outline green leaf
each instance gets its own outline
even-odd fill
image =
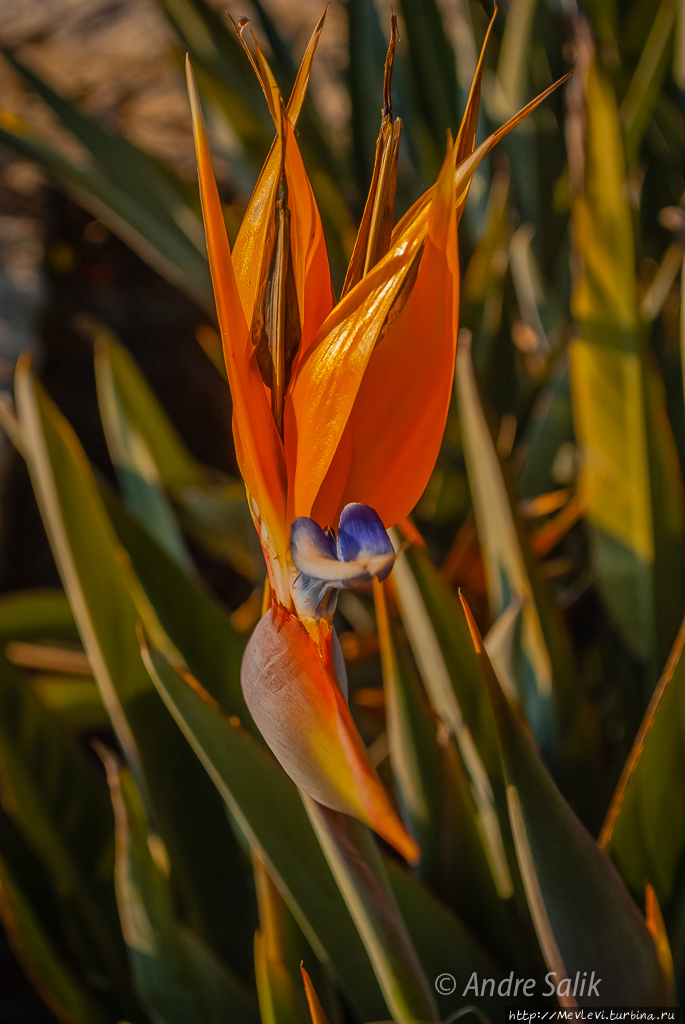
[[[60,183],[81,205],[104,223],[156,271],[187,294],[199,307],[213,317],[215,309],[208,264],[205,256],[178,230],[140,203],[138,199],[98,170],[80,167],[30,133],[27,127],[16,119],[4,116],[0,125],[0,143],[24,158],[37,163],[56,176]]]
[[[44,708],[64,724],[65,728],[74,733],[94,731],[107,728],[111,724],[96,683],[82,677],[73,677],[50,674],[31,676],[27,683],[36,695]]]
[[[464,447],[480,543],[485,565],[491,614],[494,620],[502,615],[512,602],[521,602],[521,629],[515,634],[521,643],[513,659],[512,674],[517,686],[518,699],[547,763],[577,803],[584,797],[587,811],[592,811],[592,798],[596,800],[597,788],[594,769],[598,767],[598,737],[592,716],[574,672],[571,648],[561,620],[539,574],[517,510],[517,500],[505,475],[480,402],[468,344],[462,343],[457,356],[456,382]]]
[[[383,1020],[387,1012],[366,952],[307,817],[297,789],[268,751],[237,724],[232,725],[220,712],[199,684],[182,677],[158,650],[151,649],[145,652],[146,663],[159,692],[223,797],[252,847],[264,856],[292,912],[320,958],[337,978],[364,1018],[371,1020]]]
[[[253,870],[258,903],[260,928],[255,934],[254,952],[257,987],[262,1024],[311,1024],[305,994],[302,984],[300,965],[306,961],[315,971],[322,991],[330,991],[330,987],[302,931],[297,924],[276,884],[271,878],[259,853],[252,851]]]
[[[329,135],[312,99],[306,95],[298,121],[298,144],[301,148],[304,160],[314,180],[319,179],[316,185],[322,184],[321,175],[329,179],[328,188],[332,186],[334,191],[344,188],[345,176],[340,152],[334,150]],[[277,25],[260,0],[254,0],[254,8],[271,50],[271,65],[285,97],[289,94],[297,75],[297,65],[288,44],[280,33]]]
[[[478,811],[481,834],[485,839],[488,858],[499,893],[504,899],[512,895],[513,885],[501,834],[499,821],[505,813],[503,792],[497,792],[497,781],[501,774],[498,758],[496,733],[489,705],[479,685],[478,667],[469,638],[467,622],[454,595],[438,575],[424,549],[411,544],[397,560],[393,574],[405,629],[434,710],[452,732],[465,765]]]
[[[62,591],[45,589],[14,592],[0,598],[0,641],[69,644],[68,651],[74,643],[80,645],[80,638],[68,600]],[[76,732],[104,728],[110,723],[96,684],[86,677],[65,675],[58,672],[48,672],[28,675],[23,683],[32,689],[43,706],[61,720],[69,730]]]
[[[303,800],[313,827],[348,908],[366,948],[389,1009],[394,1020],[438,1020],[434,996],[393,896],[381,857],[371,831],[359,821],[324,806],[303,794]]]
[[[129,353],[102,327],[92,323],[91,329],[96,341],[96,377],[100,407],[109,447],[127,507],[140,519],[187,573],[190,568],[190,558],[165,494],[169,493],[188,532],[212,554],[228,562],[235,569],[256,583],[263,579],[264,565],[258,540],[248,509],[243,484],[226,481],[223,475],[200,464],[193,458]]]
[[[450,849],[453,843],[452,822],[447,819],[447,754],[437,741],[437,723],[405,650],[390,619],[382,585],[374,579],[374,593],[383,678],[389,753],[403,820],[421,850],[421,858],[416,868],[417,875],[428,887],[439,893],[445,877],[445,851]]]
[[[71,608],[65,594],[59,590],[40,589],[15,592],[4,595],[0,600],[0,635],[6,639],[27,641],[49,639],[76,642],[80,639]]]
[[[499,898],[477,825],[478,812],[461,758],[447,729],[439,723],[430,707],[406,646],[388,618],[380,585],[374,584],[377,622],[383,672],[388,742],[399,802],[404,823],[421,848],[421,858],[414,872],[424,885],[454,909],[479,938],[492,950],[504,949],[501,940],[510,924],[506,903]]]
[[[64,941],[59,926],[46,926],[45,919],[54,897],[40,864],[14,828],[11,821],[0,807],[0,914],[5,933],[24,971],[44,1001],[58,1018],[71,1024],[116,1024],[120,1014],[109,1016],[101,1007],[83,982],[77,966],[64,960],[63,950],[57,951]]]
[[[126,513],[118,499],[107,489],[103,488],[102,493],[112,524],[131,561],[132,566],[163,629],[184,659],[191,672],[201,681],[203,686],[220,705],[225,714],[237,716],[257,738],[261,737],[248,712],[240,685],[240,667],[246,639],[234,629],[225,613],[193,580],[189,578],[136,520]]]
[[[599,842],[612,859],[637,900],[642,901],[647,883],[651,884],[661,906],[668,907],[676,892],[685,845],[685,823],[672,811],[678,804],[685,774],[685,659],[682,654],[685,643],[685,625],[683,625],[634,743],[609,809]]]
[[[172,866],[172,882],[186,920],[241,976],[250,977],[252,966],[245,936],[251,934],[251,897],[245,885],[242,855],[227,820],[222,803],[159,699],[140,657],[135,627],[140,616],[131,594],[143,595],[109,521],[87,460],[71,428],[44,394],[24,364],[18,370],[16,389],[22,436],[32,478],[48,534],[96,680],[123,750],[148,800]],[[225,928],[225,906],[233,906],[235,928]]]
[[[101,755],[105,761],[116,822],[117,851],[115,877],[119,909],[132,967],[137,992],[154,1024],[221,1024],[229,1019],[240,1024],[257,1024],[258,1016],[254,998],[192,933],[183,930],[176,919],[173,896],[169,883],[167,866],[158,854],[156,861],[152,853],[160,839],[151,832],[140,796],[129,773],[119,768],[113,755],[102,748]]]
[[[349,40],[349,63],[345,77],[351,100],[352,155],[359,190],[362,196],[366,195],[371,181],[375,157],[376,143],[380,128],[383,99],[384,68],[389,36],[389,19],[381,23],[378,10],[373,0],[347,0],[347,9]],[[395,202],[396,209],[403,213],[419,196],[421,180],[430,181],[435,171],[435,155],[429,138],[429,169],[424,166],[426,153],[422,152],[421,131],[426,135],[424,123],[417,124],[416,98],[411,93],[407,55],[399,48],[395,53],[392,78],[392,98],[393,114],[402,117],[402,148],[410,159],[403,161]]]
[[[470,345],[461,343],[457,359],[456,384],[465,454],[480,544],[485,564],[491,615],[496,620],[512,601],[520,600],[522,608],[522,638],[524,672],[517,678],[519,700],[527,716],[534,734],[544,753],[554,764],[558,757],[558,738],[555,717],[552,664],[520,539],[521,529],[515,518],[514,504],[510,500],[499,459],[479,398],[471,358]]]
[[[196,213],[186,204],[186,186],[170,169],[161,167],[155,160],[120,136],[107,131],[98,121],[82,113],[75,104],[57,93],[34,72],[19,62],[7,48],[3,48],[4,55],[11,65],[50,108],[65,128],[73,134],[114,184],[134,197],[140,205],[150,211],[172,231],[189,241],[202,256],[205,252],[204,236],[201,222]]]
[[[632,79],[620,107],[619,115],[624,132],[624,141],[627,163],[632,164],[635,159],[668,70],[669,58],[669,43],[673,26],[680,6],[679,0],[662,0],[655,17]]]
[[[234,32],[205,0],[161,0],[162,7],[179,35],[194,67],[200,90],[227,120],[251,159],[256,174],[265,159],[274,136],[273,125],[257,78]],[[330,261],[340,276],[346,263],[343,239],[353,231],[344,196],[344,176],[340,171],[342,156],[333,150],[312,104],[305,101],[298,126],[298,139],[321,215],[326,235]],[[293,62],[284,59],[284,45],[263,9],[257,8],[270,39],[275,45],[275,70],[282,86],[287,84]]]
[[[400,7],[403,16],[415,86],[434,144],[436,154],[442,154],[445,144],[445,132],[449,127],[455,135],[459,126],[458,91],[454,52],[446,34],[437,0],[401,0]]]
[[[106,986],[122,994],[127,988],[127,966],[117,915],[111,876],[113,849],[113,819],[101,783],[79,749],[60,731],[26,684],[18,671],[0,655],[0,776],[2,780],[3,804],[18,829],[45,865],[71,933],[83,960],[83,971],[96,973],[107,979]]]
[[[239,573],[258,587],[263,583],[266,569],[257,533],[250,515],[243,483],[218,482],[188,487],[173,493],[177,513],[185,529],[208,553],[232,566]]]
[[[260,1013],[262,1024],[309,1024],[308,1014],[303,1001],[301,989],[296,988],[295,981],[281,960],[269,955],[268,944],[262,931],[256,931],[254,945],[255,965]]]
[[[160,0],[163,11],[178,34],[196,69],[202,68],[205,74],[198,77],[202,88],[203,79],[211,79],[215,102],[218,99],[238,138],[258,169],[266,157],[273,135],[273,125],[258,80],[249,64],[233,31],[209,4],[199,0]]]
[[[439,1011],[443,1020],[463,1001],[462,996],[472,974],[476,972],[479,979],[492,978],[498,981],[502,973],[500,968],[459,919],[427,892],[419,882],[411,877],[394,861],[386,860],[385,865],[392,889],[426,975],[433,983],[442,974],[447,973],[453,976],[456,986],[453,993],[444,995],[436,988]],[[468,1003],[478,1005],[492,1021],[504,1019],[502,1001],[488,996],[476,999],[469,995]]]
[[[145,439],[164,486],[169,489],[179,489],[199,485],[205,481],[209,471],[196,461],[177,432],[156,396],[128,351],[101,325],[93,322],[89,325],[96,344],[96,375],[103,388],[114,389],[124,414]]]
[[[519,971],[537,970],[539,955],[517,866],[508,817],[504,782],[498,748],[497,730],[481,676],[463,609],[446,583],[441,579],[424,549],[411,543],[396,561],[393,572],[403,623],[433,709],[452,735],[464,768],[473,804],[473,813],[492,877],[509,924],[506,928],[493,928],[487,917],[483,917],[482,925],[488,928],[488,944],[503,966],[511,963]]]
[[[533,22],[537,0],[513,0],[508,10],[498,60],[497,75],[494,93],[494,107],[492,114],[502,123],[523,107],[527,99],[526,94]]]
[[[571,473],[574,469],[573,458],[575,451],[568,366],[563,364],[557,366],[543,386],[531,412],[522,440],[526,450],[525,460],[517,477],[517,489],[522,499],[532,498],[550,491],[559,486],[559,482],[553,475],[554,463],[561,446],[565,445],[570,457]]]
[[[602,1001],[609,1004],[624,999],[627,1005],[670,1005],[673,995],[661,969],[654,941],[618,872],[560,795],[502,692],[479,635],[475,622],[470,619],[474,646],[478,654],[484,687],[493,706],[506,785],[510,819],[517,856],[533,921],[548,971],[556,973],[556,985],[564,978],[574,980],[578,971],[595,972]],[[562,1005],[596,1005],[588,993],[573,1000],[570,986],[560,992]]]
[[[625,170],[616,102],[611,86],[593,62],[588,69],[585,88],[585,141],[583,190],[575,197],[572,216],[580,271],[574,283],[572,309],[580,336],[570,344],[571,387],[575,429],[584,455],[580,483],[588,503],[587,520],[592,527],[593,559],[608,607],[634,652],[647,663],[653,684],[669,650],[685,606],[682,579],[672,580],[673,563],[685,557],[682,482],[673,458],[675,449],[662,399],[651,383],[652,371],[644,365],[636,299],[632,216],[626,193]]]
[[[127,508],[143,522],[167,552],[187,574],[192,571],[192,562],[164,490],[165,479],[160,471],[156,450],[169,451],[169,463],[180,463],[184,453],[180,444],[174,445],[175,437],[170,429],[165,431],[166,423],[163,412],[138,373],[132,360],[121,346],[100,336],[95,349],[95,370],[99,407],[109,451]],[[127,392],[118,386],[120,376],[133,383],[133,394],[140,399],[135,405],[126,402]],[[156,434],[162,434],[161,443],[153,448],[148,441],[148,432],[145,428],[148,420]],[[112,364],[113,353],[121,371],[115,375]],[[142,425],[136,414],[139,408],[145,419]],[[180,474],[184,468],[181,463],[176,471]]]
[[[362,191],[367,191],[371,181],[374,164],[376,145],[380,124],[379,112],[382,106],[384,67],[387,45],[379,20],[378,10],[373,0],[348,0],[349,46],[349,85],[351,104],[352,137],[357,177]]]

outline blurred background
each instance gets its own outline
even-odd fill
[[[219,3],[202,0],[0,0],[0,122],[0,388],[10,395],[17,356],[29,350],[47,390],[73,426],[99,472],[116,481],[98,411],[93,364],[93,334],[106,329],[128,349],[196,459],[237,479],[228,387],[217,365],[218,339],[206,271],[193,240],[198,223],[177,217],[177,233],[165,247],[165,210],[144,221],[145,190],[165,181],[187,215],[199,213],[189,113],[181,70],[184,53],[190,51],[205,108],[229,234],[232,240],[273,135],[266,105]],[[473,182],[459,240],[462,275],[461,325],[471,336],[475,368],[500,456],[505,462],[546,583],[564,615],[583,687],[597,715],[602,767],[585,821],[596,832],[684,612],[681,550],[656,556],[648,584],[593,534],[593,495],[579,487],[578,394],[570,390],[568,345],[581,333],[576,262],[588,259],[571,212],[587,166],[580,73],[567,88],[553,94],[480,168]],[[586,68],[593,52],[609,88],[625,166],[590,183],[597,206],[611,209],[619,193],[629,212],[630,248],[594,254],[630,277],[635,313],[632,344],[649,370],[654,428],[667,452],[663,485],[652,481],[651,502],[655,518],[672,500],[682,513],[685,417],[680,339],[680,275],[685,237],[685,3],[676,0],[503,0],[486,57],[479,140],[579,61]],[[322,214],[335,286],[340,289],[371,176],[382,102],[383,66],[392,5],[400,20],[392,106],[404,123],[396,205],[397,218],[434,180],[444,154],[446,130],[457,130],[493,5],[490,0],[348,0],[330,4],[298,137]],[[491,615],[456,402],[438,464],[414,517],[449,585],[464,590],[485,632]],[[0,434],[0,593],[60,584],[23,460]],[[230,3],[233,17],[248,16],[286,93],[321,9],[320,0]],[[360,720],[370,742],[378,732],[378,656],[363,601],[346,601],[339,624]],[[191,556],[214,595],[248,627],[254,622],[254,580],[189,536]],[[0,1021],[37,1023],[53,1019],[18,971],[6,943],[0,945]],[[633,625],[638,602],[650,602],[649,626]],[[98,733],[91,720],[83,736]]]

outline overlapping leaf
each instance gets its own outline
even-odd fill
[[[113,755],[102,747],[102,755],[105,760],[116,822],[116,858],[115,877],[119,910],[137,992],[151,1020],[157,1024],[186,1024],[191,1020],[200,1024],[219,1024],[229,1018],[243,1024],[257,1024],[258,1017],[255,999],[196,936],[178,925],[168,874],[168,867],[158,852],[157,861],[152,855],[159,840],[150,829],[141,800],[129,772],[119,769]]]
[[[249,897],[241,877],[240,854],[219,799],[178,730],[162,706],[142,662],[135,631],[138,612],[130,592],[140,590],[110,524],[85,456],[70,428],[23,365],[18,374],[17,393],[22,436],[44,520],[85,647],[118,739],[150,805],[171,861],[173,886],[182,902],[186,919],[238,972],[252,970],[238,929],[227,933],[221,905],[230,902],[242,908],[235,920],[249,929]],[[212,842],[196,843],[195,835],[213,836]]]
[[[572,308],[580,334],[570,347],[571,384],[575,428],[584,453],[581,481],[588,504],[587,518],[593,527],[594,559],[607,603],[631,647],[649,664],[655,677],[670,647],[683,607],[683,596],[676,579],[662,587],[660,578],[669,579],[669,566],[682,557],[684,529],[681,480],[665,468],[674,464],[672,435],[661,407],[663,399],[648,386],[650,373],[642,359],[636,305],[633,232],[625,185],[624,159],[615,99],[610,83],[591,59],[577,116],[584,117],[585,149],[581,183],[573,205],[575,243],[580,263],[574,286]]]
[[[601,978],[599,1000],[606,1005],[622,997],[630,1005],[668,1005],[672,997],[669,982],[662,972],[654,941],[617,871],[560,796],[502,693],[472,617],[467,612],[484,685],[493,710],[505,779],[511,825],[528,903],[548,971],[556,973],[556,985],[564,978],[574,979],[578,971]],[[598,1005],[593,1003],[594,993],[573,995],[570,984],[558,991],[562,1006]],[[593,920],[592,930],[587,929],[587,920]]]

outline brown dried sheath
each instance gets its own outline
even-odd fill
[[[377,143],[372,179],[359,230],[343,287],[342,296],[348,293],[388,250],[393,226],[399,143],[402,124],[399,118],[393,121],[391,99],[391,79],[397,36],[397,18],[392,14],[391,23],[391,36],[385,63],[383,117]]]
[[[273,219],[262,264],[262,275],[254,312],[251,334],[256,353],[257,362],[264,382],[271,390],[271,410],[278,431],[283,436],[283,409],[292,363],[301,341],[301,328],[290,242],[290,211],[288,205],[288,189],[285,168],[285,111],[281,102],[282,134],[282,154],[278,183],[275,191]]]

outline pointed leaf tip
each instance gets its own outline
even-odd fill
[[[484,647],[479,629],[468,604],[462,593],[460,588],[458,594],[460,600],[465,614],[470,634],[477,654],[484,654]]]
[[[302,961],[300,966],[307,1000],[312,1020],[312,1024],[329,1024],[318,997]]]

